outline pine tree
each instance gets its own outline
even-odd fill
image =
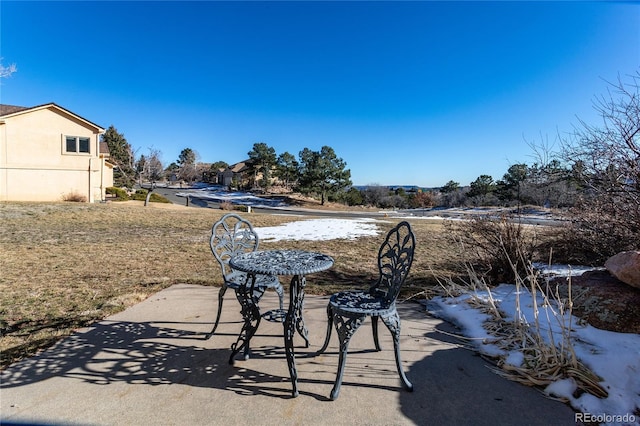
[[[299,153],[300,163],[299,189],[305,193],[310,193],[314,192],[321,195],[321,204],[324,205],[328,196],[336,194],[352,184],[350,177],[350,170],[345,168],[346,164],[342,159],[337,157],[333,149],[327,146],[323,146],[320,152],[310,150],[306,148]]]
[[[123,134],[119,133],[115,127],[111,125],[102,136],[101,140],[107,143],[110,155],[110,161],[116,165],[114,172],[114,185],[120,187],[132,187],[136,178],[136,172],[134,166],[134,156],[131,145],[128,143]]]

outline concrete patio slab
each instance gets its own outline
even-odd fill
[[[329,399],[338,363],[338,341],[335,330],[327,354],[313,356],[325,339],[327,298],[307,295],[304,313],[312,347],[306,348],[298,335],[296,350],[300,396],[293,399],[284,350],[281,324],[263,321],[252,343],[252,357],[245,361],[240,355],[233,366],[228,363],[230,348],[241,328],[239,305],[232,293],[227,292],[221,322],[215,335],[205,340],[206,333],[211,329],[217,304],[218,288],[193,285],[175,285],[120,313],[89,328],[80,330],[42,354],[15,364],[0,373],[1,424],[84,425],[317,425],[485,425],[508,424],[533,425],[575,425],[573,410],[565,404],[547,398],[537,390],[506,380],[491,372],[489,364],[441,331],[456,332],[451,326],[426,314],[421,304],[405,303],[398,306],[402,322],[401,348],[405,370],[415,392],[404,391],[396,371],[391,336],[381,325],[381,352],[374,352],[370,326],[366,322],[352,339],[340,395],[336,402]],[[277,306],[276,293],[267,293],[260,305],[265,309]]]

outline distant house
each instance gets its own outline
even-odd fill
[[[244,187],[248,185],[252,176],[251,168],[248,160],[230,165],[227,169],[219,171],[218,176],[218,183],[227,187],[231,187],[233,182],[240,187]]]
[[[263,178],[263,173],[252,166],[252,161],[249,159],[244,161],[230,165],[225,169],[220,169],[218,172],[217,183],[229,188],[233,187],[254,190],[259,189],[259,185]],[[273,184],[278,182],[278,178],[273,176],[274,165],[269,183]]]
[[[32,107],[22,107],[6,105],[0,105],[0,201],[58,201],[75,198],[92,202],[104,200],[107,187],[113,186],[113,165],[109,161],[109,151],[106,143],[100,142],[100,135],[104,133],[105,129],[53,103]]]

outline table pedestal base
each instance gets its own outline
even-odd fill
[[[308,331],[305,325],[303,314],[305,275],[326,270],[333,266],[334,261],[330,256],[320,253],[297,250],[268,250],[243,253],[231,258],[229,264],[233,269],[247,273],[251,277],[251,286],[248,292],[247,288],[250,280],[245,281],[244,291],[238,292],[238,298],[241,304],[244,323],[241,333],[233,347],[229,363],[233,363],[234,356],[241,350],[245,348],[245,360],[249,355],[249,343],[256,331],[261,318],[258,302],[264,290],[258,292],[254,290],[256,274],[279,276],[284,275],[292,276],[290,287],[290,302],[286,314],[280,309],[265,313],[264,318],[273,321],[283,321],[286,358],[293,388],[292,393],[294,398],[298,396],[297,379],[297,372],[293,340],[296,332],[305,340],[305,347],[309,347]]]

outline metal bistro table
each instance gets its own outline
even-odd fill
[[[272,320],[281,321],[284,315],[284,340],[287,361],[293,388],[293,396],[298,397],[297,382],[297,373],[293,343],[293,339],[296,329],[304,339],[307,347],[309,346],[308,333],[304,323],[302,312],[304,300],[305,275],[325,270],[333,267],[334,261],[330,256],[321,253],[298,250],[267,250],[248,252],[231,258],[229,263],[232,268],[247,273],[248,277],[244,290],[237,292],[241,304],[244,321],[244,325],[236,343],[232,347],[232,352],[229,363],[233,364],[234,356],[247,345],[254,334],[262,317]],[[257,293],[253,290],[256,274],[279,275],[292,275],[290,290],[290,302],[286,314],[280,310],[270,311],[261,315],[259,310]]]

